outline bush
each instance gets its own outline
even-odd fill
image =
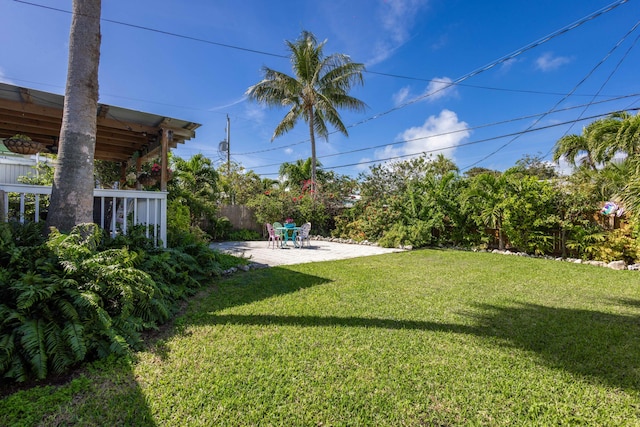
[[[23,226],[12,223],[0,223],[0,376],[18,381],[46,378],[50,373],[62,373],[81,362],[114,354],[124,354],[142,345],[141,331],[162,325],[178,308],[178,301],[196,290],[220,273],[219,255],[202,243],[191,243],[175,249],[154,248],[137,233],[111,240],[94,224],[78,225],[68,234],[63,234],[54,229],[46,241],[42,236],[42,225],[30,224]]]
[[[262,239],[262,235],[255,231],[246,229],[237,230],[233,231],[229,234],[229,240],[234,241],[253,241]]]

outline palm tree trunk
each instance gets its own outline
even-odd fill
[[[314,123],[313,108],[311,108],[309,112],[309,126],[311,146],[311,162],[312,160],[311,169],[311,189],[312,199],[315,200],[316,198],[316,192],[317,188],[316,183],[316,153],[315,138]]]
[[[500,218],[497,222],[499,241],[499,250],[504,250],[505,248],[505,242],[502,224],[502,220]]]
[[[94,159],[97,123],[98,75],[101,36],[100,29],[101,0],[73,0],[73,15],[70,32],[68,70],[57,164],[55,171],[49,213],[47,219],[47,226],[54,226],[64,232],[68,232],[77,224],[93,222]]]

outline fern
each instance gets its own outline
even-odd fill
[[[44,379],[47,374],[47,355],[46,351],[44,325],[42,319],[30,319],[22,324],[18,329],[18,333],[21,337],[20,341],[25,352],[31,369],[38,379]]]
[[[11,287],[15,290],[20,291],[17,300],[17,308],[21,310],[27,309],[39,302],[50,298],[58,289],[57,283],[47,283],[41,275],[29,272],[21,276],[21,278]]]
[[[62,335],[75,357],[75,361],[82,361],[85,357],[87,353],[87,347],[85,341],[84,329],[83,325],[77,322],[67,322],[62,331]]]

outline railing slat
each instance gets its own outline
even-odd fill
[[[131,211],[133,219],[131,225],[146,224],[146,236],[149,237],[149,228],[153,226],[153,238],[156,245],[161,244],[166,248],[166,220],[167,192],[156,192],[133,190],[94,189],[94,199],[99,198],[100,219],[100,227],[107,226],[106,221],[110,222],[110,233],[114,237],[120,232],[126,235],[129,229],[128,216]],[[3,200],[0,204],[0,220],[8,221],[12,219],[17,219],[21,222],[32,220],[36,222],[40,220],[40,204],[43,196],[51,196],[51,186],[44,186],[21,184],[0,184],[0,196]],[[10,193],[19,195],[19,212],[15,212],[16,217],[10,217]],[[122,204],[123,222],[119,225],[117,221],[118,201]],[[139,203],[144,203],[146,213],[143,218],[139,218],[140,214]],[[28,207],[33,204],[34,217],[27,217],[26,212]],[[107,210],[109,206],[106,200],[111,200],[111,215],[108,219]],[[129,203],[133,203],[130,210]],[[31,195],[35,196],[32,200]]]

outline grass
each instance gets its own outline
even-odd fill
[[[193,300],[185,315],[176,320],[174,329],[131,360],[104,361],[65,386],[38,387],[13,394],[0,401],[0,425],[271,426],[344,426],[573,425],[640,426],[640,273],[486,253],[422,250],[364,258],[255,270],[225,279],[208,294]]]

